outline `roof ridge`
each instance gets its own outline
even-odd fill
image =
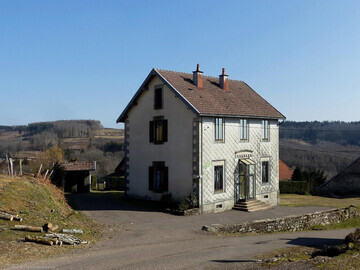
[[[164,69],[154,68],[154,70],[162,72],[160,71],[162,71],[181,74],[194,75],[191,73],[184,72],[171,70]],[[203,75],[203,78],[209,78],[218,79],[218,77],[207,75]],[[242,80],[232,79],[229,78],[228,80],[230,81],[234,81],[246,83]]]

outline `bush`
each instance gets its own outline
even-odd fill
[[[195,194],[192,193],[187,196],[186,196],[181,204],[179,204],[178,209],[182,211],[188,210],[189,209],[198,208],[198,200]]]
[[[308,181],[280,181],[279,183],[280,193],[283,194],[297,194],[304,195],[309,193]]]

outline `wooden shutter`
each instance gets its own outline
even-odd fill
[[[163,134],[162,138],[163,140],[161,141],[166,142],[167,142],[168,138],[168,127],[167,120],[163,120],[162,122],[163,126]]]
[[[149,167],[149,190],[153,190],[154,188],[153,184],[154,182],[154,167],[150,166]]]
[[[154,121],[150,121],[149,124],[149,139],[150,143],[153,143],[154,141]]]
[[[165,192],[169,191],[168,190],[168,167],[164,167],[163,170],[164,170],[163,185],[162,191]]]

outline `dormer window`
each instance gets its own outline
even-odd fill
[[[156,87],[154,93],[154,108],[155,110],[162,109],[163,109],[163,89],[160,87]]]

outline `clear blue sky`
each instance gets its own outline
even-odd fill
[[[0,0],[0,125],[15,125],[33,122],[66,119],[96,119],[101,121],[105,127],[121,127],[114,122],[153,67],[185,72],[192,72],[198,62],[206,75],[218,76],[223,66],[231,78],[245,81],[254,89],[291,120],[338,120],[351,121],[360,120],[360,1],[317,1],[313,0],[287,1],[195,1],[191,0],[173,1],[63,1],[33,1]]]

